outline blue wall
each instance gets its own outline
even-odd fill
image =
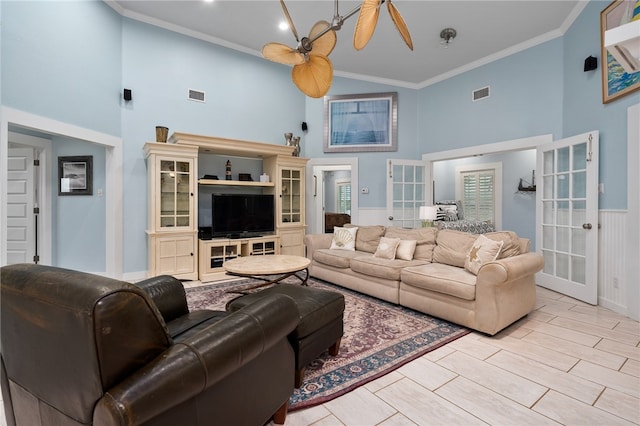
[[[360,183],[372,189],[368,195],[358,194],[360,207],[385,208],[387,158],[420,159],[422,154],[551,133],[557,139],[592,130],[601,131],[600,181],[605,184],[605,192],[601,197],[600,209],[626,209],[626,113],[628,106],[640,102],[638,92],[604,106],[600,101],[600,72],[582,73],[582,63],[588,55],[600,56],[599,13],[610,1],[591,1],[565,35],[433,85],[415,90],[336,77],[329,95],[398,91],[398,152],[325,154],[323,150],[323,100],[304,97],[290,81],[290,68],[122,17],[101,1],[70,2],[1,2],[1,98],[2,105],[123,138],[124,226],[124,273],[146,271],[147,185],[142,145],[153,139],[155,125],[165,125],[171,130],[282,144],[284,131],[302,136],[302,155],[306,157],[359,157]],[[101,241],[100,225],[94,224],[83,233],[84,243]],[[204,90],[208,96],[206,104],[186,100],[187,89]],[[480,102],[471,102],[471,91],[490,85],[491,97]],[[133,101],[124,103],[120,98],[124,87],[133,89]],[[78,207],[59,204],[61,219]],[[307,121],[310,130],[302,135],[300,122]],[[73,154],[82,155],[90,148],[79,146]],[[66,266],[87,269],[84,261]],[[59,223],[58,235],[66,233],[63,223]],[[515,212],[505,212],[505,218]]]
[[[550,41],[425,88],[419,93],[419,137],[423,154],[552,133],[556,138],[562,134],[562,65],[563,45],[560,38]],[[472,91],[490,85],[490,97],[472,103]]]
[[[121,17],[102,2],[88,1],[58,2],[2,1],[2,38],[1,42],[2,68],[2,105],[116,136],[121,134],[120,110],[118,101],[121,90]]]
[[[105,247],[106,243],[105,226],[105,201],[104,194],[105,182],[105,147],[98,145],[56,136],[52,138],[52,154],[56,162],[53,166],[55,178],[51,179],[52,209],[52,240],[54,244],[52,259],[54,265],[78,270],[78,265],[82,265],[82,270],[92,272],[104,272],[106,268],[105,261]],[[93,172],[93,195],[58,196],[58,172],[57,157],[62,156],[72,156],[80,154],[93,156]],[[98,195],[101,190],[103,195]]]
[[[563,39],[565,47],[564,65],[563,130],[563,138],[593,130],[600,130],[600,182],[604,183],[605,191],[600,197],[600,209],[627,209],[627,108],[640,102],[640,91],[606,104],[602,104],[601,89],[601,69],[603,62],[600,53],[600,12],[611,3],[607,1],[591,1],[574,23]],[[598,71],[583,72],[584,59],[590,55],[598,56]]]

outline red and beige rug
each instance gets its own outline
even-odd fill
[[[344,332],[338,356],[332,358],[326,351],[307,368],[302,386],[294,391],[290,401],[290,411],[301,409],[324,403],[386,374],[410,361],[469,333],[468,329],[439,319],[337,286],[311,278],[308,285],[318,288],[342,293],[345,297]],[[212,284],[186,289],[188,304],[190,309],[208,309],[223,310],[226,302],[240,295],[226,292],[241,290],[255,284],[255,280],[244,280]]]

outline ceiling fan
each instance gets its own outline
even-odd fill
[[[323,20],[316,22],[313,26],[307,37],[299,37],[284,1],[279,0],[285,17],[297,43],[295,48],[279,43],[274,42],[266,44],[262,50],[263,57],[272,61],[293,66],[292,73],[292,79],[294,83],[302,92],[311,97],[316,98],[322,97],[327,93],[331,86],[333,75],[333,66],[328,56],[333,50],[337,41],[336,31],[340,30],[345,20],[360,12],[354,33],[353,45],[356,50],[360,50],[364,48],[373,35],[378,19],[380,7],[385,1],[392,20],[409,49],[413,50],[412,40],[405,22],[397,9],[390,0],[363,0],[362,4],[358,6],[342,17],[338,11],[338,0],[334,1],[334,14],[331,23]]]

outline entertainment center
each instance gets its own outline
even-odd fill
[[[305,208],[304,182],[307,159],[291,156],[295,147],[175,132],[166,143],[148,142],[143,146],[147,162],[149,189],[149,227],[147,231],[149,252],[148,276],[167,274],[182,279],[208,281],[224,278],[223,262],[239,256],[286,254],[304,256]],[[230,157],[234,163],[252,160],[258,174],[271,177],[268,181],[253,181],[249,173],[241,173],[238,180],[226,180],[210,179],[210,170],[197,171],[207,160],[214,160],[215,164],[227,162]],[[211,220],[210,226],[199,226],[198,210],[202,218]],[[216,170],[223,177],[226,170]],[[198,180],[199,173],[205,176]]]

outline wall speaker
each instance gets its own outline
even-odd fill
[[[123,94],[124,100],[127,101],[131,101],[132,99],[132,90],[130,89],[126,89],[125,87]]]
[[[597,58],[592,56],[589,56],[589,57],[585,59],[584,66],[584,72],[591,71],[597,69]]]
[[[301,127],[302,131],[306,131],[305,132],[308,130],[308,126],[306,122],[302,122]]]

